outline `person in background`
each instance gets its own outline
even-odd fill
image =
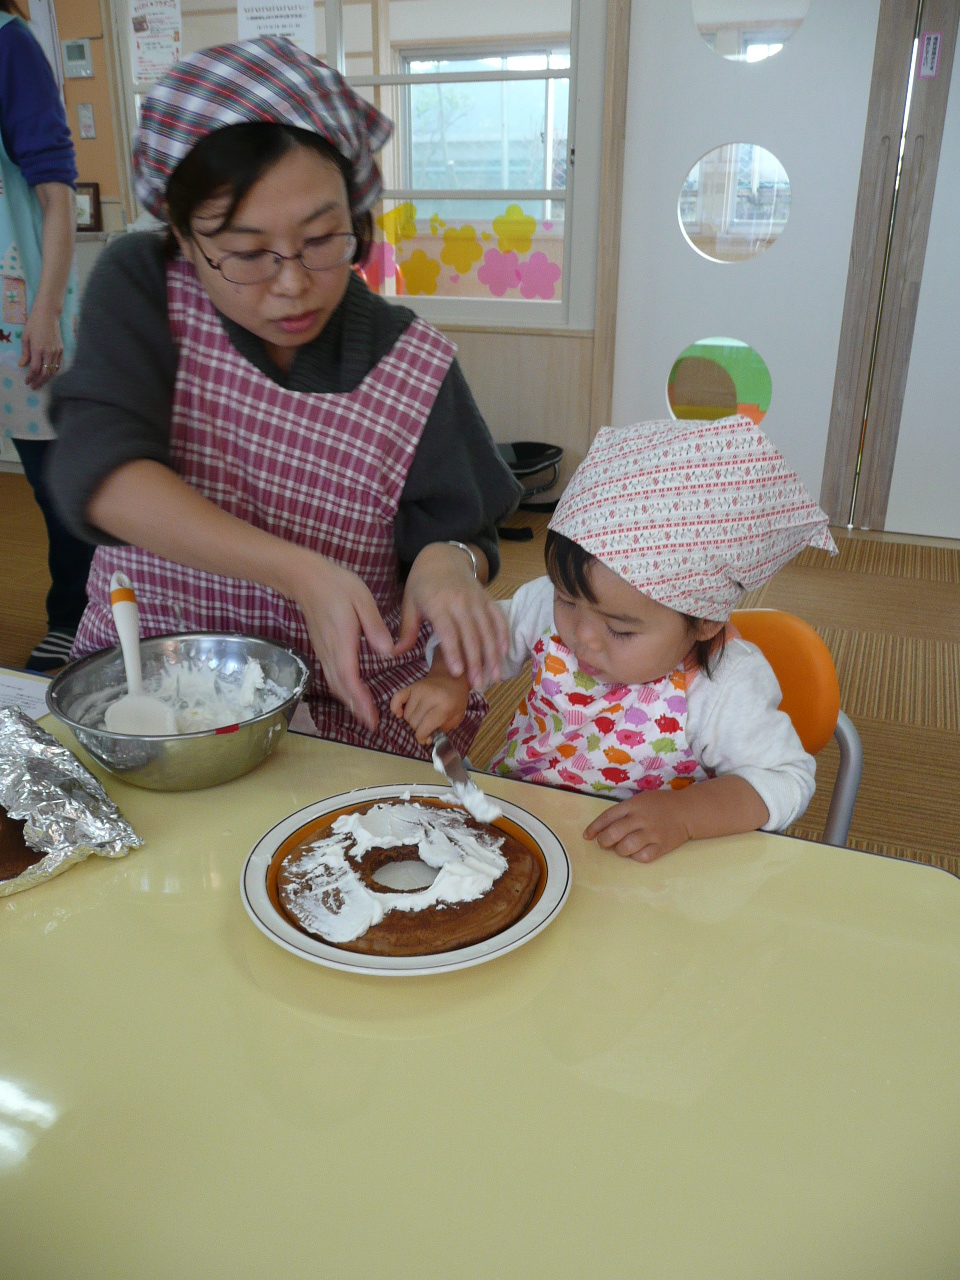
[[[584,837],[637,861],[649,862],[690,839],[785,828],[802,814],[814,793],[815,765],[780,706],[781,694],[774,672],[758,648],[740,639],[726,621],[745,590],[758,588],[807,545],[836,553],[826,517],[761,430],[746,416],[710,421],[669,421],[601,429],[563,495],[549,525],[545,553],[548,575],[526,585],[503,606],[512,638],[503,678],[517,676],[532,657],[532,686],[515,713],[503,747],[491,764],[491,773],[618,800],[584,830]],[[423,737],[455,725],[465,706],[466,688],[436,653],[428,677],[394,697],[392,707]]]
[[[73,146],[55,78],[41,46],[30,31],[15,0],[0,0],[0,272],[2,276],[2,312],[0,316],[0,410],[3,434],[13,442],[47,526],[51,585],[46,601],[48,632],[27,658],[26,669],[43,673],[66,663],[86,602],[86,584],[93,548],[67,530],[56,513],[43,474],[53,434],[39,393],[73,353],[76,286],[72,271],[75,229],[74,186],[77,176]]]
[[[390,696],[425,672],[424,647],[432,629],[450,666],[478,688],[498,670],[507,642],[505,621],[481,585],[500,567],[495,524],[518,502],[519,489],[496,449],[454,358],[454,345],[412,313],[372,294],[352,266],[367,254],[382,181],[373,156],[391,134],[391,124],[336,73],[283,38],[267,37],[199,51],[164,75],[143,104],[135,153],[136,184],[140,202],[169,225],[168,235],[130,234],[106,248],[86,288],[76,361],[56,383],[52,413],[60,436],[49,470],[63,517],[74,531],[99,544],[90,578],[90,601],[73,650],[77,656],[116,642],[109,600],[109,577],[122,568],[136,588],[144,633],[230,629],[293,643],[312,659],[314,685],[307,703],[321,735],[359,746],[430,758],[409,727],[388,714]],[[487,708],[474,692],[456,745],[466,751]]]

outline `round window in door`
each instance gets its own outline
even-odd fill
[[[678,202],[678,215],[681,229],[690,246],[709,260],[720,262],[735,262],[758,256],[777,240],[785,227],[790,213],[791,189],[787,173],[774,155],[764,148],[753,144],[736,142],[718,147],[703,155],[689,172],[682,186]]]
[[[766,364],[754,349],[745,343],[729,337],[713,337],[697,341],[682,351],[673,364],[667,382],[667,401],[673,416],[679,419],[714,419],[740,413],[759,423],[767,412],[771,401],[772,383]]]
[[[693,16],[700,35],[714,52],[728,60],[750,64],[762,61],[779,53],[801,25],[809,9],[809,0],[770,0],[744,5],[741,0],[693,0]]]

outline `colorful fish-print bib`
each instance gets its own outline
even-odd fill
[[[533,646],[533,687],[513,716],[505,746],[492,763],[491,772],[521,780],[625,800],[641,790],[679,789],[711,776],[695,759],[686,740],[687,674],[681,668],[658,681],[641,685],[607,684],[580,671],[576,659],[549,627]]]

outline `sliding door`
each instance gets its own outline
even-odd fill
[[[815,494],[819,493],[826,448],[880,0],[753,0],[636,0],[633,5],[613,410],[614,425],[667,416],[712,416],[740,409],[762,424]]]

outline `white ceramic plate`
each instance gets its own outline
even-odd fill
[[[245,908],[256,925],[275,943],[296,955],[313,962],[346,971],[396,976],[409,976],[452,971],[478,965],[518,948],[544,929],[557,916],[568,895],[572,876],[568,855],[557,837],[543,822],[517,806],[497,798],[505,816],[522,828],[538,845],[546,862],[547,874],[544,890],[535,905],[515,924],[486,941],[439,954],[413,957],[384,957],[351,952],[326,944],[297,929],[275,909],[267,891],[267,872],[280,846],[308,823],[349,806],[408,795],[414,799],[422,797],[453,798],[448,786],[395,785],[360,789],[334,796],[299,810],[277,824],[258,841],[245,861],[241,877],[241,894]]]

